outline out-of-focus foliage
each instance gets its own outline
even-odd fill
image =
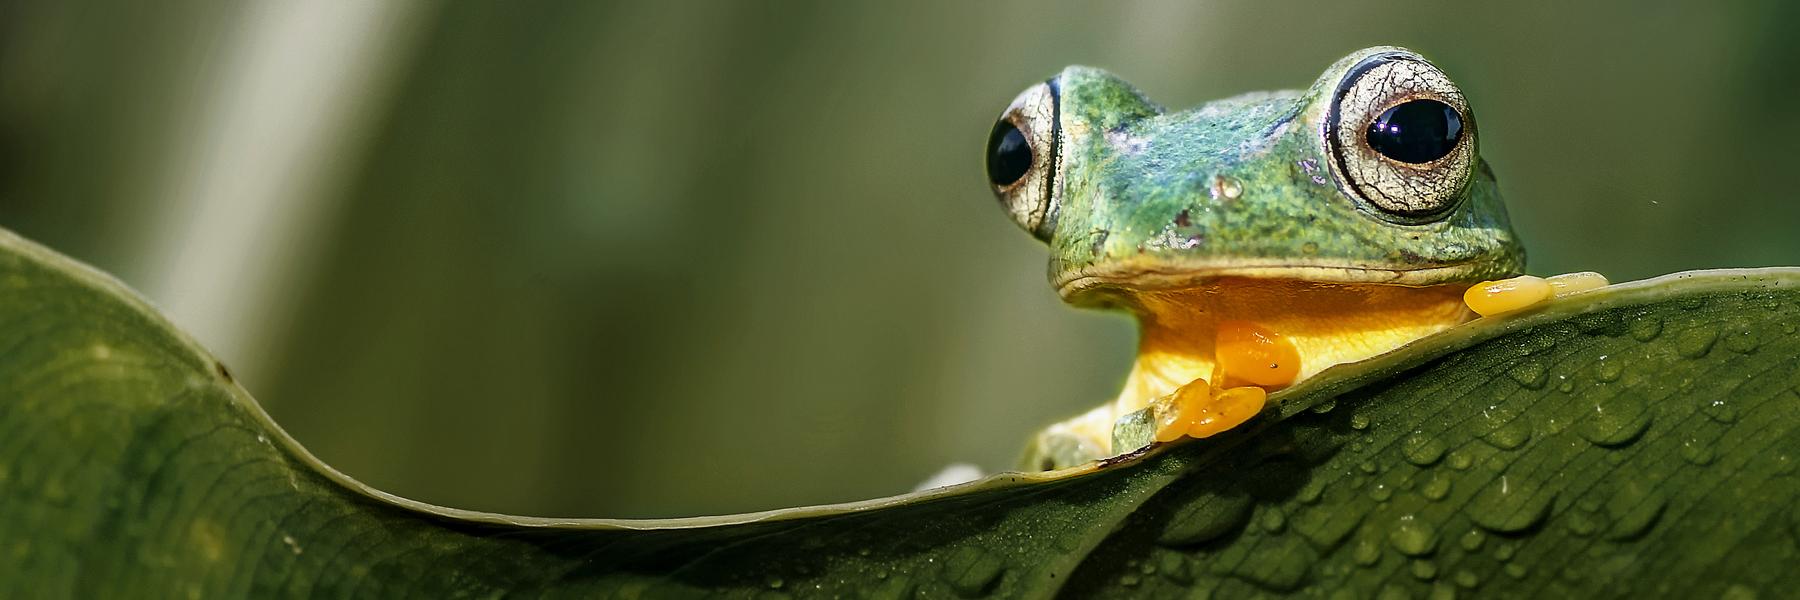
[[[1303,85],[1343,52],[1374,44],[1408,45],[1436,61],[1467,90],[1535,271],[1599,270],[1620,281],[1686,268],[1800,263],[1800,208],[1784,175],[1800,154],[1795,9],[1779,3],[1613,3],[1572,6],[1262,3],[899,3],[561,3],[524,7],[485,3],[141,3],[102,0],[0,4],[0,224],[123,275],[219,351],[290,432],[327,461],[385,490],[444,504],[530,514],[667,516],[852,499],[900,491],[953,459],[1004,467],[1031,429],[1109,396],[1130,357],[1128,321],[1063,310],[1042,280],[1042,251],[1007,222],[983,188],[978,151],[993,117],[1016,92],[1070,62],[1109,67],[1172,107],[1249,90]]]

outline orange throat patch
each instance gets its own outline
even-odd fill
[[[1199,378],[1220,385],[1234,382],[1219,382],[1221,358],[1228,363],[1235,357],[1232,340],[1243,323],[1280,336],[1297,351],[1299,365],[1268,365],[1283,371],[1293,370],[1292,383],[1297,383],[1333,365],[1363,360],[1392,350],[1420,338],[1472,319],[1475,315],[1462,303],[1467,284],[1415,287],[1369,284],[1340,284],[1274,279],[1222,278],[1192,289],[1136,292],[1128,301],[1140,318],[1139,353],[1128,380],[1109,411],[1114,417],[1135,411]]]

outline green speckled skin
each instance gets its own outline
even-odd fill
[[[1058,187],[1050,225],[1051,279],[1065,298],[1079,304],[1108,304],[1117,290],[1183,287],[1220,275],[1420,286],[1505,277],[1522,272],[1525,254],[1511,229],[1493,174],[1480,159],[1453,209],[1419,223],[1384,213],[1360,199],[1332,166],[1326,131],[1334,94],[1347,72],[1364,59],[1380,53],[1411,53],[1391,46],[1361,50],[1336,62],[1307,90],[1248,94],[1173,113],[1166,112],[1125,82],[1097,68],[1069,67],[1053,80],[1059,91],[1066,174]],[[1475,133],[1471,117],[1465,131]]]

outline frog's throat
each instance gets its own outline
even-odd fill
[[[1061,297],[1072,301],[1154,291],[1204,288],[1220,280],[1238,278],[1277,281],[1284,280],[1392,286],[1428,287],[1451,282],[1470,282],[1511,275],[1516,268],[1497,261],[1475,261],[1404,269],[1322,264],[1316,265],[1294,265],[1291,259],[1248,260],[1238,259],[1228,265],[1186,264],[1174,263],[1095,265],[1059,274],[1054,283]]]
[[[1301,363],[1296,383],[1334,365],[1367,359],[1474,318],[1461,299],[1468,284],[1449,284],[1424,287],[1225,277],[1192,288],[1134,291],[1122,300],[1140,319],[1139,354],[1125,385],[1115,401],[1083,417],[1092,421],[1083,437],[1109,446],[1113,419],[1145,407],[1153,400],[1197,379],[1214,380],[1216,331],[1221,320],[1249,321],[1288,339],[1298,351]]]

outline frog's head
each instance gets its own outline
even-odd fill
[[[1301,280],[1328,283],[1423,286],[1501,277],[1522,270],[1524,254],[1510,227],[1494,177],[1477,152],[1477,127],[1463,94],[1442,72],[1415,53],[1391,46],[1356,51],[1331,66],[1309,90],[1248,94],[1169,114],[1126,83],[1096,68],[1072,67],[1022,93],[997,122],[988,145],[988,172],[995,192],[1016,223],[1052,247],[1051,279],[1065,299],[1082,304],[1105,304],[1141,291],[1192,288],[1219,277]]]

